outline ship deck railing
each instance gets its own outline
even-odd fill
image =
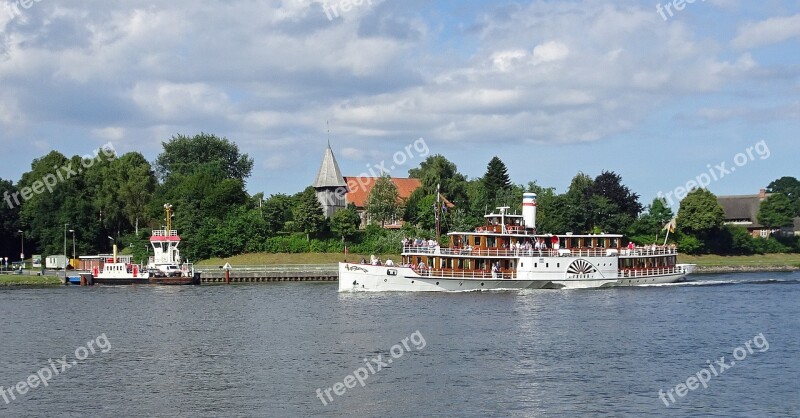
[[[635,278],[641,278],[666,275],[686,273],[685,269],[676,266],[676,267],[647,268],[639,269],[624,269],[619,272],[618,278],[622,279]]]
[[[438,269],[426,269],[424,270],[416,270],[416,273],[423,277],[430,278],[453,278],[476,279],[515,279],[515,273],[511,272],[494,272],[478,270],[460,270]]]
[[[637,247],[634,249],[624,249],[620,250],[620,257],[632,257],[653,256],[674,255],[678,254],[677,248],[672,248],[666,247],[660,246],[662,247],[651,248],[653,247]]]
[[[151,236],[158,237],[173,237],[178,236],[177,230],[168,230],[170,231],[164,230],[153,230]]]
[[[619,250],[611,248],[554,249],[549,248],[540,250],[534,249],[495,249],[473,248],[469,249],[464,247],[450,248],[423,246],[405,246],[403,252],[403,256],[426,255],[457,256],[466,257],[491,257],[504,258],[527,257],[616,257],[620,254]]]

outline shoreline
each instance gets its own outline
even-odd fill
[[[693,274],[713,274],[736,273],[755,273],[778,272],[791,272],[800,271],[800,266],[754,266],[750,265],[746,266],[736,266],[732,265],[726,266],[698,266]]]

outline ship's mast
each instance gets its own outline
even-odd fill
[[[436,240],[437,244],[440,243],[440,219],[441,203],[440,184],[437,184],[437,200],[434,209],[435,209],[436,231]]]
[[[166,232],[167,236],[169,236],[169,232],[171,229],[171,223],[172,205],[168,203],[164,205],[164,206],[166,213]]]

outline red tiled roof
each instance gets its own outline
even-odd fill
[[[368,197],[378,177],[343,177],[348,187],[348,191],[346,195],[346,202],[355,204],[359,208],[364,208]],[[409,178],[391,178],[397,188],[400,199],[405,200],[418,188],[422,186],[419,179]]]
[[[366,204],[368,196],[378,178],[379,177],[343,177],[348,188],[346,196],[346,202],[355,204],[357,208],[364,208]],[[420,180],[415,178],[393,178],[391,179],[397,187],[400,200],[406,200],[410,197],[412,193],[422,185]],[[445,204],[449,207],[453,206],[450,202],[443,198]]]

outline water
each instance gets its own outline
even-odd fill
[[[800,416],[800,272],[701,276],[686,284],[590,291],[528,291],[517,293],[416,294],[337,294],[335,284],[287,284],[186,287],[119,287],[24,289],[0,289],[0,385],[7,387],[48,366],[48,359],[75,358],[77,348],[92,340],[96,352],[70,369],[7,404],[0,397],[0,416],[319,416],[509,416]],[[733,360],[734,350],[749,341],[753,352],[721,374],[667,406],[658,396],[709,367],[706,360]],[[363,359],[391,359],[390,350],[404,339],[392,363],[339,396],[331,390],[332,403],[323,392],[365,364]],[[757,346],[752,340],[761,333],[769,346]],[[315,394],[319,387],[327,406]]]

